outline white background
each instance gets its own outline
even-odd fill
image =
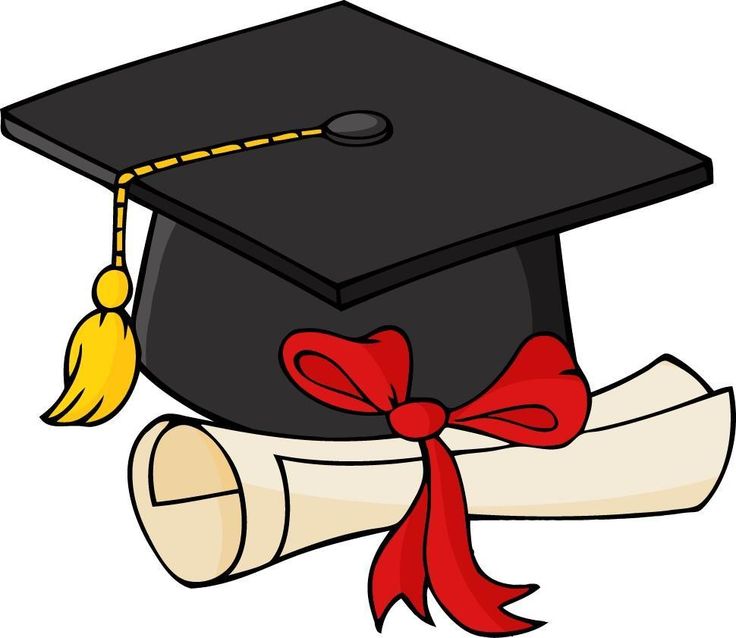
[[[126,409],[114,420],[96,429],[50,428],[37,419],[60,390],[64,349],[71,327],[92,307],[89,292],[93,278],[108,257],[109,191],[3,138],[0,142],[1,407],[0,472],[0,633],[4,636],[225,636],[240,635],[375,636],[365,595],[367,571],[380,537],[372,536],[303,555],[244,579],[210,589],[189,590],[174,582],[158,564],[134,521],[126,485],[126,464],[132,441],[144,425],[164,412],[187,412],[142,377]],[[567,233],[562,237],[577,355],[594,388],[612,382],[667,351],[685,360],[717,388],[736,382],[734,331],[734,203],[736,199],[736,155],[734,81],[734,16],[730,2],[395,2],[362,0],[365,7],[438,38],[578,94],[650,126],[714,158],[716,185],[679,198]],[[534,636],[733,636],[736,518],[736,476],[732,467],[713,500],[702,513],[640,520],[569,522],[482,522],[472,524],[478,561],[495,577],[508,582],[540,582],[542,589],[515,607],[519,613],[550,622]],[[4,4],[0,36],[0,104],[4,105],[57,85],[135,59],[310,8],[313,2],[127,2],[16,2]],[[400,604],[391,613],[383,630],[387,637],[462,635],[433,603],[438,630],[421,624]],[[139,258],[149,213],[133,205],[129,246],[133,265]]]

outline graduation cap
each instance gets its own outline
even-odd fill
[[[279,366],[278,353],[287,334],[307,327],[358,337],[384,325],[398,325],[412,340],[414,393],[454,405],[484,388],[504,367],[521,342],[534,333],[552,333],[573,348],[558,236],[562,231],[696,189],[711,182],[711,160],[674,141],[582,99],[389,22],[344,2],[129,64],[65,85],[3,109],[3,132],[8,137],[112,189],[112,257],[93,284],[94,311],[77,326],[66,353],[64,393],[43,418],[52,423],[96,424],[112,417],[128,397],[139,371],[186,405],[218,421],[258,431],[305,437],[344,439],[392,435],[387,419],[329,410],[296,389]],[[124,256],[127,201],[135,201],[154,211],[133,308],[134,328],[124,309],[133,294]]]
[[[540,626],[503,609],[537,587],[504,585],[483,575],[471,552],[462,483],[454,459],[438,433],[447,425],[534,447],[558,447],[571,442],[584,426],[591,405],[587,384],[575,362],[558,235],[564,230],[678,195],[712,182],[711,160],[649,129],[574,96],[342,3],[126,65],[58,88],[3,109],[3,134],[112,189],[112,256],[93,284],[94,310],[77,325],[66,351],[64,392],[43,418],[49,423],[94,425],[112,417],[130,395],[139,370],[181,402],[223,424],[278,435],[323,439],[360,439],[396,436],[420,443],[425,474],[414,502],[379,550],[370,575],[371,606],[378,627],[392,603],[401,598],[427,622],[426,588],[458,624],[480,635],[510,635]],[[125,311],[133,292],[124,254],[127,202],[135,201],[154,210],[131,319]]]

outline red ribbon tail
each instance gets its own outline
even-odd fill
[[[477,563],[470,545],[469,525],[465,497],[457,465],[451,454],[439,438],[431,438],[423,444],[429,470],[428,485],[428,513],[425,543],[427,574],[430,587],[441,607],[459,626],[478,635],[493,636],[507,636],[523,633],[540,627],[543,622],[526,619],[506,611],[503,607],[528,595],[537,589],[537,585],[509,586],[494,580],[483,573]]]
[[[424,481],[417,496],[401,522],[389,533],[375,556],[369,575],[369,598],[376,629],[380,632],[386,615],[394,603],[403,599],[409,608],[423,621],[433,625],[427,606],[427,576],[424,563],[425,534],[427,518],[428,489]]]

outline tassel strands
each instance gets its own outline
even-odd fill
[[[113,244],[111,264],[101,271],[94,282],[92,294],[96,309],[82,319],[74,330],[67,346],[64,370],[64,389],[59,398],[41,418],[50,425],[97,425],[110,419],[122,408],[132,392],[140,367],[140,349],[130,315],[124,310],[131,298],[132,284],[125,262],[125,236],[129,187],[136,178],[188,164],[274,144],[323,136],[322,128],[311,128],[250,139],[234,141],[207,149],[197,149],[137,166],[119,173],[114,185]]]

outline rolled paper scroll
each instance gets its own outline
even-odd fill
[[[309,549],[391,527],[400,520],[415,495],[422,476],[418,445],[398,438],[355,441],[320,441],[264,435],[168,415],[151,424],[140,434],[131,454],[129,477],[133,505],[146,538],[166,569],[179,581],[190,586],[207,585],[238,577]],[[440,435],[456,457],[472,518],[586,518],[660,514],[698,509],[711,497],[724,471],[733,441],[734,400],[730,390],[713,391],[683,364],[665,356],[634,375],[595,394],[585,432],[567,447],[549,450],[513,446],[486,436],[448,428]]]

